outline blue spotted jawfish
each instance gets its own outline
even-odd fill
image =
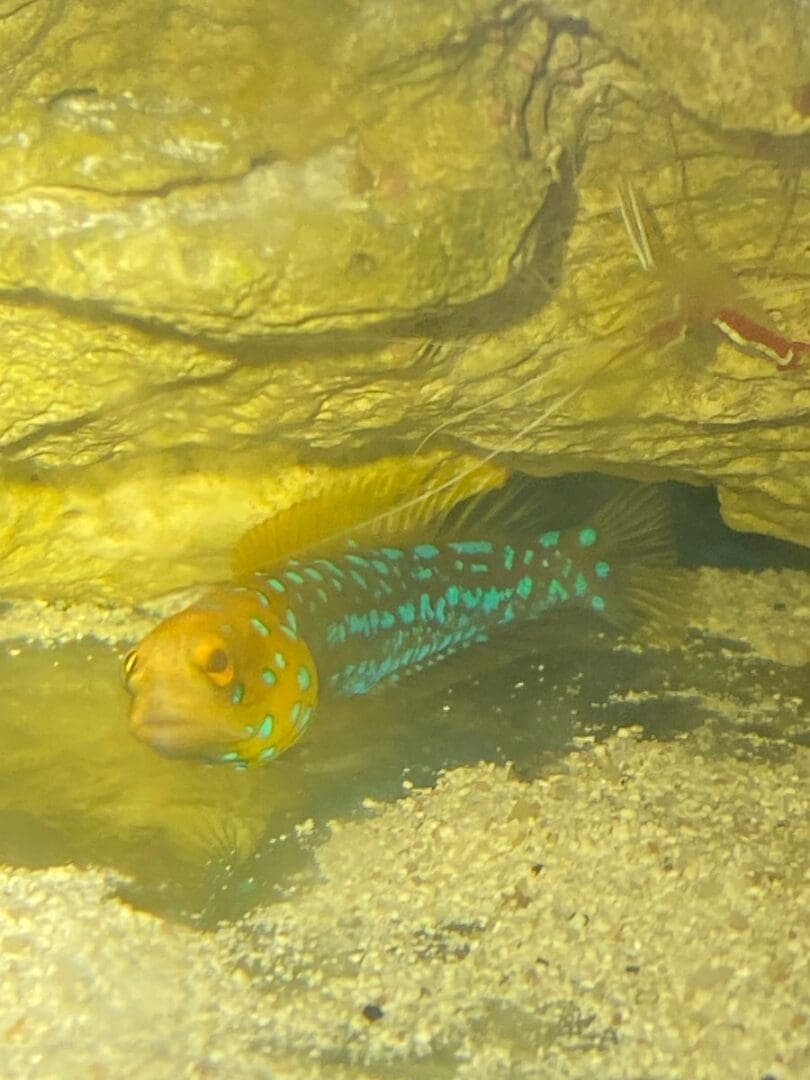
[[[662,499],[655,488],[615,499],[575,529],[537,528],[537,511],[526,501],[532,482],[524,479],[502,491],[476,496],[454,508],[428,501],[417,515],[389,514],[375,530],[347,528],[336,545],[334,526],[359,521],[357,508],[375,506],[372,486],[347,483],[280,514],[248,532],[237,552],[237,582],[214,588],[193,605],[159,623],[124,660],[125,681],[131,697],[130,730],[135,737],[165,755],[231,764],[242,768],[271,761],[295,743],[308,728],[321,698],[357,696],[419,678],[428,667],[468,659],[467,675],[480,671],[505,635],[526,643],[525,651],[538,651],[535,629],[550,610],[562,607],[582,607],[622,628],[660,611],[667,598],[666,573],[674,561],[671,533]]]

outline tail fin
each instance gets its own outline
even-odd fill
[[[678,568],[674,529],[666,502],[659,487],[650,486],[620,494],[612,499],[576,532],[575,542],[579,549],[578,562],[584,546],[590,547],[589,556],[593,557],[595,592],[590,598],[591,606],[621,630],[633,631],[645,623],[656,637],[670,640],[682,637],[688,623],[692,586],[690,573]]]

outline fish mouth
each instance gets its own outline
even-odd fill
[[[129,730],[133,737],[165,756],[175,758],[192,757],[209,758],[226,751],[235,741],[233,731],[213,728],[196,722],[184,716],[172,713],[139,711],[130,715]]]

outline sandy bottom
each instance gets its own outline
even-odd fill
[[[806,574],[716,575],[702,575],[706,608],[728,612],[709,629],[745,645],[760,666],[734,668],[736,682],[720,687],[707,710],[705,685],[688,689],[700,666],[686,654],[678,681],[657,691],[613,693],[628,720],[606,737],[578,734],[522,780],[508,765],[472,764],[447,771],[434,788],[409,790],[399,801],[367,802],[364,814],[334,822],[314,852],[316,873],[284,877],[279,902],[259,906],[238,922],[207,932],[133,909],[116,897],[117,875],[69,868],[0,870],[0,1078],[336,1077],[693,1080],[725,1078],[800,1080],[810,1075],[810,759],[805,701],[810,615]],[[111,739],[121,770],[79,781],[79,759],[89,775],[103,756],[98,728],[90,728],[79,756],[67,756],[75,734],[39,770],[46,775],[60,767],[58,791],[81,790],[85,818],[117,801],[128,808],[109,830],[135,829],[146,802],[111,795],[109,777],[131,775],[130,744]],[[630,723],[667,703],[668,695],[701,718],[690,728],[652,739]],[[20,733],[7,758],[4,786],[35,775],[33,750]],[[81,708],[86,718],[113,675],[105,658]],[[51,619],[54,639],[73,639],[65,614],[41,610],[21,617]],[[169,811],[170,784],[147,756],[142,767],[160,778],[151,795]],[[59,677],[69,681],[69,700],[80,700],[83,668],[63,665]],[[741,678],[749,680],[746,731],[725,722],[741,712]],[[771,693],[770,669],[790,672],[791,693]],[[588,713],[594,703],[582,694],[570,698]]]
[[[104,875],[66,869],[6,872],[0,879],[0,1071],[4,1077],[352,1076],[477,1077],[805,1077],[810,1074],[810,913],[808,886],[810,750],[795,747],[775,760],[750,760],[715,752],[708,728],[669,743],[647,742],[629,728],[600,745],[585,743],[553,774],[524,783],[503,767],[485,765],[454,770],[436,786],[334,830],[317,852],[320,879],[233,925],[205,934],[140,913],[105,895],[112,884]]]

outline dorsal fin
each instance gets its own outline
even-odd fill
[[[484,536],[501,535],[505,538],[542,532],[549,522],[549,509],[538,497],[538,478],[525,474],[511,474],[507,482],[497,488],[492,487],[474,493],[450,507],[435,525],[432,539],[453,540],[478,535]]]
[[[468,458],[434,454],[415,457],[394,457],[375,463],[374,467],[335,469],[318,495],[303,501],[264,520],[246,532],[235,546],[231,561],[234,577],[242,578],[258,570],[268,569],[291,557],[324,555],[344,549],[350,541],[369,545],[395,536],[400,539],[419,532],[424,539],[428,526],[438,530],[445,515],[460,501],[504,483],[508,475],[505,469],[490,463],[480,464]]]

